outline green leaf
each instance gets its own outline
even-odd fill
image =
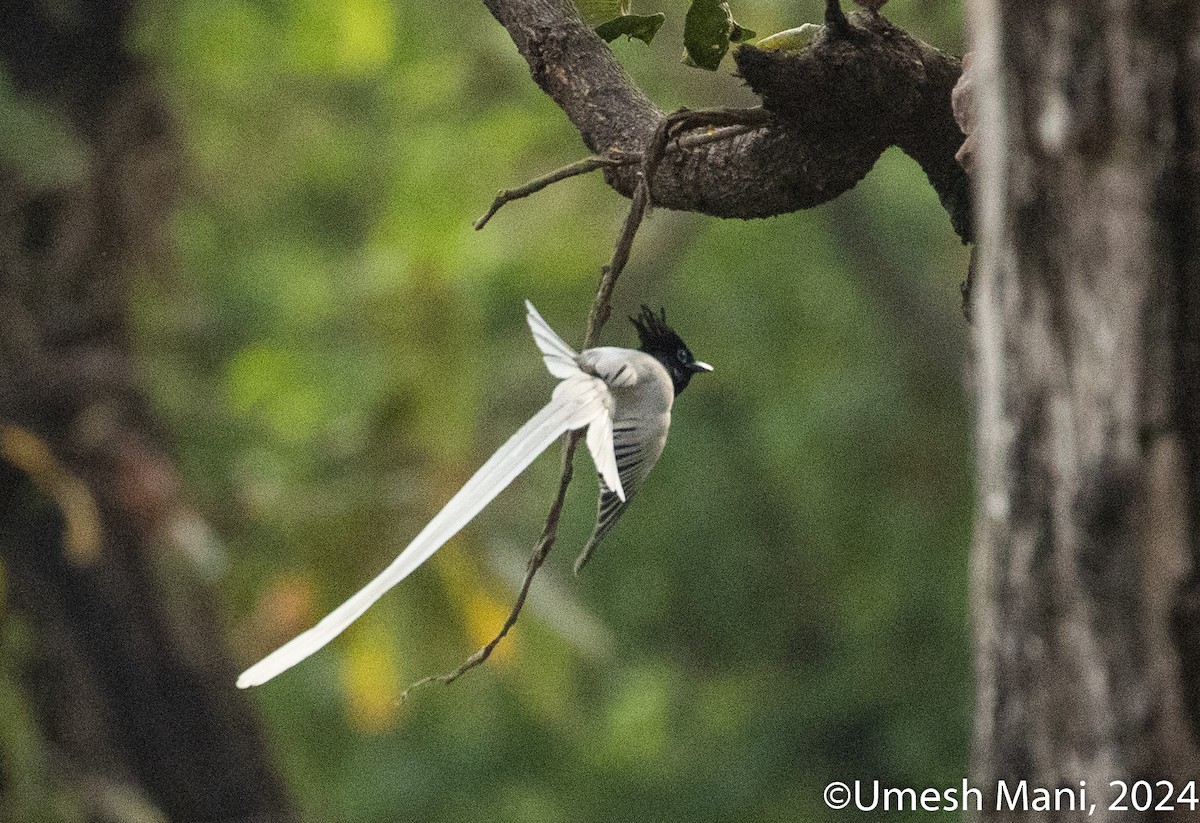
[[[693,0],[685,18],[684,41],[686,54],[685,63],[712,71],[716,70],[728,48],[731,34],[734,24],[728,4],[722,0]]]
[[[575,0],[575,6],[585,21],[591,24],[603,23],[617,17],[629,15],[631,10],[631,0]]]
[[[757,34],[755,31],[741,26],[734,21],[729,38],[731,43],[740,43],[747,42],[755,38]]]
[[[665,20],[665,16],[662,12],[650,15],[638,15],[624,14],[608,21],[596,27],[595,32],[607,42],[611,42],[621,35],[641,40],[649,44]]]
[[[756,48],[769,51],[776,50],[792,51],[801,49],[809,45],[817,34],[821,31],[822,26],[810,23],[806,23],[801,26],[772,34],[765,37],[755,43]]]
[[[725,0],[693,0],[686,15],[684,35],[685,51],[683,63],[709,70],[716,70],[731,43],[745,42],[755,37],[755,32],[741,26],[734,21],[729,5]]]

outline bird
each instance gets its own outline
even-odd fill
[[[314,654],[335,638],[387,592],[419,567],[466,525],[564,432],[587,428],[586,442],[599,476],[600,491],[595,528],[574,566],[578,573],[628,505],[630,496],[638,489],[665,449],[673,401],[697,373],[712,371],[712,365],[696,360],[688,347],[666,322],[665,309],[656,314],[644,304],[640,316],[630,318],[639,336],[640,350],[609,346],[573,351],[526,299],[526,319],[549,374],[559,380],[550,401],[494,453],[382,573],[313,626],[242,672],[235,684],[242,689],[263,684]]]
[[[628,499],[646,478],[664,450],[670,425],[670,413],[674,400],[688,385],[695,374],[712,371],[712,366],[695,358],[686,344],[667,323],[664,308],[657,315],[644,304],[640,316],[630,318],[639,336],[640,350],[607,347],[586,350],[580,357],[584,368],[592,368],[598,375],[609,374],[606,380],[614,397],[613,416],[613,449],[620,483],[614,486],[601,471],[596,524],[591,535],[574,564],[574,570],[577,575],[628,506]]]

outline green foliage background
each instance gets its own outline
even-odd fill
[[[622,317],[643,302],[661,306],[695,352],[716,366],[680,399],[668,450],[635,504],[580,579],[569,568],[594,518],[595,483],[581,456],[559,543],[516,632],[493,661],[449,688],[427,687],[401,705],[397,693],[412,680],[453,667],[499,625],[545,515],[558,470],[554,453],[544,456],[459,538],[326,651],[252,695],[264,712],[282,765],[312,821],[787,821],[827,819],[820,792],[827,780],[880,779],[889,785],[952,786],[964,776],[970,705],[965,596],[971,489],[967,411],[958,374],[965,335],[957,294],[967,258],[915,163],[893,150],[856,190],[831,206],[765,221],[733,222],[657,210],[639,236],[604,342],[630,346],[636,338]],[[536,87],[506,34],[478,3],[455,4],[451,13],[407,0],[186,0],[144,3],[135,47],[154,67],[176,117],[187,170],[172,224],[173,273],[145,272],[137,288],[138,336],[151,389],[173,436],[193,501],[218,538],[194,538],[226,602],[237,655],[247,664],[334,606],[382,568],[481,461],[544,402],[552,386],[526,333],[520,300],[528,296],[567,340],[579,341],[597,278],[628,204],[592,175],[507,207],[482,233],[470,226],[497,191],[581,156],[585,149],[565,118]],[[753,104],[727,65],[715,75],[678,65],[684,2],[666,3],[667,22],[651,46],[619,39],[612,47],[662,108]],[[885,12],[939,47],[959,50],[959,9],[951,1],[896,0]],[[821,3],[746,0],[733,11],[760,35],[821,19]]]

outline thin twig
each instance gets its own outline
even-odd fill
[[[505,203],[532,195],[557,182],[602,168],[629,164],[636,161],[636,156],[629,157],[619,154],[591,156],[567,165],[532,180],[517,188],[501,190],[485,214],[475,221],[474,226],[476,230],[482,229]]]
[[[609,264],[602,268],[602,277],[589,315],[587,332],[585,336],[584,348],[589,348],[595,345],[601,329],[611,314],[611,298],[617,279],[626,266],[635,237],[650,202],[648,176],[642,171],[631,204],[630,211],[623,225],[622,231]]]
[[[712,143],[731,139],[758,129],[767,124],[770,116],[760,107],[744,109],[725,109],[706,111],[694,111],[682,110],[666,117],[666,121],[671,127],[665,137],[666,143],[658,149],[660,160],[662,152],[688,150]],[[644,162],[645,153],[624,153],[615,151],[608,154],[590,156],[556,169],[515,188],[500,191],[488,209],[474,224],[476,231],[484,228],[501,208],[508,203],[534,194],[555,183],[603,168],[615,168]],[[709,129],[705,132],[672,138],[683,130],[703,127]]]
[[[514,603],[503,625],[493,638],[469,657],[453,671],[444,674],[427,676],[413,683],[402,692],[401,699],[406,699],[410,691],[433,682],[448,684],[488,659],[496,647],[515,624],[522,610],[535,575],[543,564],[556,540],[558,523],[566,492],[573,474],[573,457],[580,433],[575,431],[568,434],[562,450],[562,471],[558,492],[551,505],[542,533],[528,562],[526,574]]]
[[[632,246],[651,199],[648,172],[652,172],[661,158],[666,142],[665,136],[673,123],[665,118],[657,130],[651,148],[644,157],[629,211],[609,263],[602,268],[602,276],[590,310],[582,350],[595,346],[604,325],[611,313],[611,298],[618,278],[627,264]],[[456,668],[448,673],[426,677],[410,685],[400,696],[404,700],[413,689],[432,682],[451,683],[467,672],[485,662],[518,620],[534,578],[546,560],[556,541],[558,525],[567,490],[573,475],[573,457],[581,431],[567,433],[562,452],[562,470],[558,491],[550,507],[543,530],[528,563],[526,573],[513,606],[497,634]]]

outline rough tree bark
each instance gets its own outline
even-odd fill
[[[917,40],[872,12],[851,17],[852,25],[837,34],[826,28],[810,47],[798,52],[767,52],[744,46],[734,51],[738,69],[773,117],[766,126],[732,139],[672,153],[659,165],[650,189],[654,205],[724,217],[752,218],[783,214],[826,202],[851,188],[868,172],[885,149],[895,144],[922,164],[963,239],[970,235],[966,179],[953,156],[963,137],[951,115],[948,97],[960,71],[959,60]],[[579,17],[569,0],[484,0],[487,7],[508,32],[529,65],[533,79],[563,109],[591,151],[639,154],[648,146],[663,115],[634,84],[609,49]],[[616,191],[630,197],[636,185],[637,169],[629,166],[606,171],[607,178]]]
[[[199,577],[166,537],[186,513],[177,477],[140,384],[128,329],[128,286],[131,270],[162,270],[161,235],[170,207],[178,163],[171,123],[147,73],[124,49],[129,4],[123,0],[88,0],[63,11],[52,4],[7,2],[0,5],[0,57],[7,80],[27,104],[58,112],[85,158],[81,178],[62,185],[31,184],[20,168],[0,164],[0,562],[7,591],[0,619],[8,631],[15,612],[32,628],[33,640],[19,686],[37,716],[52,780],[90,820],[126,819],[140,805],[140,818],[182,821],[289,821],[295,816],[265,750],[259,726],[244,695],[232,688],[236,671],[223,647],[221,626]],[[0,755],[0,808],[19,813],[7,800],[13,761]],[[36,805],[23,813],[40,816],[46,808]]]
[[[972,573],[977,690],[973,772],[985,790],[1000,780],[1028,779],[1033,786],[1077,788],[1086,780],[1098,820],[1148,819],[1155,813],[1109,811],[1109,780],[1174,780],[1177,787],[1197,776],[1197,676],[1200,672],[1200,591],[1194,571],[1200,536],[1200,10],[1191,0],[1104,3],[978,0],[968,6],[973,38],[978,242],[974,304],[975,379],[978,405],[978,509]],[[1008,820],[1075,819],[1068,813],[998,811],[989,797],[983,817]],[[1184,807],[1172,819],[1197,818]]]

